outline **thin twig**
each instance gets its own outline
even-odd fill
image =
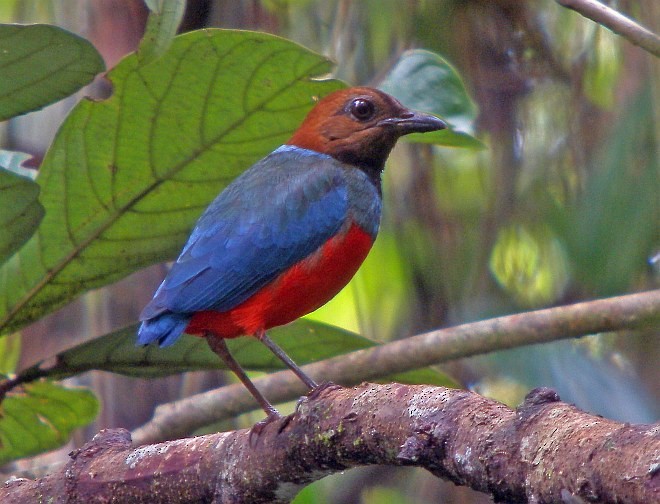
[[[435,331],[303,366],[305,372],[319,381],[334,381],[343,385],[350,385],[459,358],[527,345],[577,337],[602,332],[636,328],[640,325],[657,323],[660,318],[660,290],[646,292],[496,318]],[[255,409],[257,405],[247,391],[239,383],[193,396],[158,407],[152,420],[132,433],[133,440],[139,445],[187,435],[196,429]],[[282,371],[254,381],[255,385],[274,403],[292,400],[307,392],[301,382],[290,371]]]
[[[604,26],[657,57],[660,57],[660,37],[656,34],[615,10],[607,6],[596,0],[555,0],[561,5],[567,8],[574,10],[584,16]]]

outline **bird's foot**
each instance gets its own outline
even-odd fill
[[[329,381],[321,383],[314,388],[308,393],[306,397],[311,400],[318,398],[326,392],[334,390],[344,388],[341,386]]]
[[[334,382],[323,382],[316,386],[312,389],[305,395],[299,398],[296,404],[296,412],[298,412],[302,406],[310,400],[314,400],[322,396],[326,392],[334,390],[343,388],[342,386],[332,383]]]
[[[265,427],[271,423],[275,421],[281,420],[283,417],[276,411],[270,413],[267,417],[259,421],[253,425],[249,432],[249,444],[251,447],[255,447],[257,442]]]

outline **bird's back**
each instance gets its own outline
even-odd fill
[[[364,259],[378,231],[381,204],[379,188],[363,171],[341,163],[329,156],[291,146],[283,146],[246,171],[221,193],[200,218],[189,240],[150,304],[143,310],[139,341],[143,344],[158,340],[162,344],[171,344],[185,329],[194,334],[211,330],[221,336],[233,337],[289,322],[325,303],[348,282]]]

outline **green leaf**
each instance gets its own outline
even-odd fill
[[[98,413],[99,405],[97,400],[91,392],[86,390],[65,388],[46,381],[23,385],[21,392],[10,392],[0,405],[0,466],[9,461],[36,454],[59,447],[67,442],[72,431],[93,421]]]
[[[141,42],[138,55],[143,64],[149,62],[165,53],[170,46],[185,12],[185,0],[147,0],[146,3],[151,12],[148,19],[145,33]]]
[[[35,232],[44,214],[44,209],[38,200],[39,192],[39,186],[25,175],[32,170],[28,170],[22,167],[21,163],[30,156],[26,154],[0,150],[0,264],[2,263],[21,247]]]
[[[62,379],[91,370],[100,370],[138,377],[160,377],[188,371],[218,369],[226,369],[224,363],[212,352],[203,338],[185,335],[174,345],[163,348],[153,345],[142,347],[136,347],[137,324],[94,339],[57,354],[54,367],[48,368],[37,366],[24,370],[21,374],[36,377]],[[269,335],[299,366],[376,345],[373,341],[348,331],[326,324],[305,319],[300,319],[290,324],[270,330]],[[284,369],[284,365],[262,344],[251,336],[226,340],[232,354],[245,369],[265,372]],[[455,387],[455,382],[437,371],[427,368],[397,375],[400,380],[407,383],[428,383]]]
[[[108,75],[114,86],[114,96],[103,102],[83,101],[72,111],[60,129],[40,169],[41,200],[47,212],[35,236],[0,269],[0,333],[15,330],[61,306],[86,290],[113,282],[142,267],[173,257],[180,249],[203,208],[237,175],[288,138],[314,103],[313,97],[326,94],[344,86],[340,82],[313,80],[331,69],[330,61],[287,40],[261,33],[223,30],[203,30],[176,37],[167,53],[144,66],[136,55],[126,57]]]
[[[408,107],[440,116],[449,123],[451,129],[436,132],[410,135],[404,139],[415,142],[433,143],[441,145],[477,149],[485,147],[480,141],[471,136],[478,108],[470,98],[458,73],[448,62],[435,53],[424,50],[411,50],[402,54],[379,87],[384,91],[393,95]]]
[[[105,69],[102,58],[93,46],[86,40],[58,27],[47,25],[0,25],[0,120],[4,120],[45,106],[70,95],[93,80],[96,75]]]
[[[61,379],[94,369],[141,377],[166,376],[186,371],[213,369],[226,369],[225,365],[211,349],[203,338],[185,335],[174,345],[163,348],[153,345],[142,347],[136,347],[137,323],[76,346],[57,355],[55,367],[43,376]],[[371,346],[373,342],[348,331],[310,320],[300,319],[286,326],[272,329],[268,334],[300,365]],[[265,346],[252,337],[241,337],[226,341],[232,354],[248,370],[269,371],[282,369],[284,365]]]

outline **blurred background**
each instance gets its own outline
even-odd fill
[[[181,32],[208,27],[251,29],[279,34],[335,60],[335,76],[351,84],[377,85],[404,50],[417,47],[436,51],[455,65],[480,111],[473,130],[488,148],[479,151],[404,144],[395,149],[384,174],[385,208],[381,234],[368,260],[351,284],[331,303],[310,316],[384,342],[447,326],[516,312],[657,288],[660,283],[660,263],[651,259],[660,252],[660,85],[660,62],[647,53],[550,0],[189,0]],[[660,347],[657,328],[642,333],[597,335],[574,341],[529,347],[452,362],[442,368],[463,385],[515,407],[533,386],[553,386],[562,399],[590,412],[627,422],[656,422],[660,411]],[[22,331],[22,367],[73,345],[135,321],[166,272],[162,264],[139,272],[111,287],[88,293],[70,306]],[[108,68],[137,47],[149,12],[141,0],[2,0],[0,22],[52,23],[88,38],[102,54]],[[305,489],[295,503],[489,503],[489,498],[412,469],[366,468],[328,478]],[[231,381],[222,373],[196,373],[149,381],[91,372],[75,381],[93,387],[103,402],[98,422],[76,436],[77,446],[103,427],[135,428],[149,419],[156,405]],[[73,98],[1,125],[0,146],[31,153],[37,167],[64,116],[79,98]],[[620,0],[613,5],[656,32],[660,30],[660,4],[655,0]],[[39,467],[63,460],[71,447],[22,463],[21,468]],[[103,97],[112,92],[101,78],[83,93]],[[242,427],[259,418],[259,414],[239,420]]]

